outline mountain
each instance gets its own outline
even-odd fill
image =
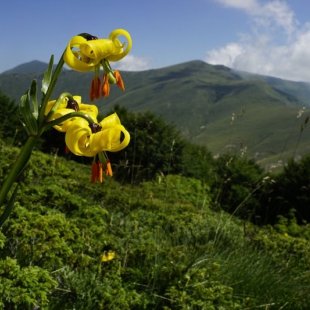
[[[3,72],[2,74],[21,74],[19,73],[27,74],[31,73],[44,72],[46,69],[48,65],[47,63],[35,60],[33,61],[19,65],[9,70]]]
[[[236,74],[244,79],[249,80],[259,80],[264,82],[274,87],[280,91],[291,94],[299,100],[303,102],[304,102],[305,106],[310,106],[310,83],[306,82],[297,82],[285,80],[278,78],[267,76],[256,74],[240,71],[235,71]]]
[[[306,83],[300,83],[235,71],[224,66],[214,66],[201,61],[193,61],[164,68],[137,72],[121,72],[127,90],[123,92],[116,86],[112,85],[110,96],[96,102],[101,113],[107,113],[116,103],[135,112],[150,110],[161,116],[169,123],[174,123],[186,138],[193,142],[207,146],[215,155],[227,151],[242,152],[246,151],[250,157],[254,157],[263,164],[268,162],[275,163],[280,159],[285,159],[289,156],[296,155],[302,155],[309,152],[310,138],[306,128],[300,130],[302,124],[310,113],[308,107],[301,118],[297,118],[298,111],[304,106],[310,107],[310,86]],[[18,99],[28,88],[32,79],[42,80],[44,70],[32,73],[18,72],[17,67],[13,70],[0,75],[0,90],[13,99]],[[88,102],[88,93],[93,73],[81,73],[69,70],[64,70],[61,75],[54,92],[54,98],[64,91],[81,95],[85,102]],[[25,64],[28,71],[30,64]]]

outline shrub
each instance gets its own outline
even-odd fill
[[[49,303],[49,293],[56,288],[57,282],[51,277],[47,271],[37,266],[32,266],[21,268],[16,259],[12,259],[8,257],[5,259],[0,261],[0,305],[1,309],[11,310],[16,309],[27,309],[31,310],[37,307],[44,309],[46,309]]]

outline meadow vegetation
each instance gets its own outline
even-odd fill
[[[116,106],[112,109],[117,112],[131,135],[131,143],[126,150],[110,156],[115,174],[113,178],[105,177],[103,184],[90,182],[90,163],[74,156],[64,157],[64,137],[53,132],[47,132],[19,179],[19,188],[13,212],[0,231],[0,309],[165,309],[229,310],[234,309],[310,309],[310,274],[309,227],[310,215],[308,208],[310,201],[310,156],[304,156],[300,161],[290,160],[280,173],[267,172],[251,159],[233,154],[225,154],[215,159],[205,147],[189,144],[178,131],[151,112],[137,113]],[[14,113],[9,113],[11,101],[2,94],[0,107],[6,121],[0,124],[0,184],[20,151],[18,147],[24,139]]]

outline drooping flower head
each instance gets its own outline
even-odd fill
[[[83,156],[92,157],[103,151],[116,152],[121,150],[127,146],[130,140],[130,135],[121,123],[116,113],[115,113],[105,118],[100,122],[89,125],[86,119],[78,118],[72,122],[71,126],[67,130],[65,138],[66,144],[72,153],[79,156]]]
[[[74,70],[84,72],[94,70],[94,77],[91,83],[90,92],[90,100],[99,99],[100,95],[106,98],[109,94],[110,88],[110,84],[117,84],[124,91],[124,84],[119,72],[116,70],[111,70],[110,61],[115,62],[120,60],[128,54],[132,46],[131,38],[129,33],[122,29],[117,29],[112,31],[108,39],[98,39],[97,37],[84,33],[77,35],[71,39],[64,53],[64,60],[67,65]],[[127,43],[121,43],[118,37],[123,36],[127,39]],[[100,68],[103,67],[103,79],[102,84],[100,78]]]
[[[107,157],[105,151],[116,152],[125,148],[130,143],[130,135],[123,125],[121,123],[116,113],[114,113],[105,118],[99,123],[97,119],[98,115],[98,108],[94,105],[85,104],[81,102],[81,96],[73,96],[73,100],[63,99],[48,121],[53,121],[70,113],[77,112],[88,115],[93,121],[91,124],[84,118],[78,116],[74,116],[53,127],[62,132],[66,132],[65,139],[67,148],[75,155],[80,156],[94,157],[92,168],[92,180],[94,183],[98,178],[101,183],[102,181],[102,165],[105,164],[106,174],[112,176],[112,171],[110,161]],[[55,104],[55,100],[48,103],[46,111],[46,116]]]

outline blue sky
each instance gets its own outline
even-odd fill
[[[57,61],[71,37],[82,32],[87,32],[102,38],[108,37],[109,33],[116,28],[124,28],[132,35],[133,47],[129,55],[116,65],[121,70],[143,70],[164,67],[188,61],[199,59],[212,64],[222,64],[235,69],[279,77],[291,80],[310,81],[310,0],[166,0],[149,1],[145,0],[92,1],[70,0],[34,0],[30,1],[18,0],[11,0],[1,4],[0,19],[1,38],[0,59],[0,73],[17,65],[34,60],[48,62],[52,53]]]

